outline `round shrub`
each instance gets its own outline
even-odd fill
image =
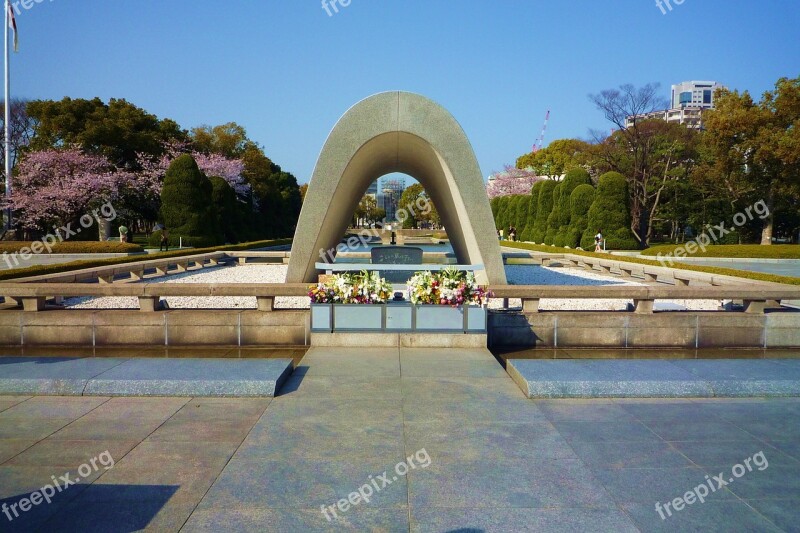
[[[177,243],[182,237],[184,245],[199,247],[221,244],[224,240],[213,204],[212,193],[213,187],[208,178],[201,172],[192,156],[184,154],[174,160],[166,173],[161,194],[162,205],[161,210],[162,221],[170,233],[170,240]]]
[[[555,238],[559,228],[560,214],[560,197],[563,184],[562,183],[558,183],[553,190],[551,202],[552,206],[551,210],[547,218],[547,229],[545,234],[544,243],[550,245],[555,244]]]
[[[581,245],[584,249],[593,250],[595,246],[594,237],[598,230],[602,230],[603,235],[606,240],[606,248],[619,250],[638,249],[638,245],[630,229],[630,219],[628,188],[626,178],[617,172],[610,172],[603,175],[599,179],[595,197],[588,214],[588,227],[584,232],[581,241]]]
[[[247,215],[246,211],[249,206],[239,201],[235,191],[225,179],[220,177],[215,176],[209,178],[212,185],[212,198],[216,213],[219,226],[227,243],[237,243],[246,240],[247,232]]]
[[[568,246],[574,249],[580,245],[581,237],[588,227],[588,213],[595,198],[595,188],[589,184],[580,184],[572,192],[570,196],[570,222],[563,234],[563,246]]]
[[[522,235],[525,231],[528,219],[528,208],[530,199],[529,195],[519,195],[517,202],[517,214],[515,224],[514,224],[517,229],[517,240],[522,240]]]
[[[553,192],[557,185],[557,182],[548,179],[541,182],[539,193],[533,232],[531,240],[536,243],[543,243],[547,232],[547,223],[548,217],[553,207]]]
[[[525,223],[525,227],[520,236],[520,241],[532,242],[535,222],[535,215],[538,204],[538,197],[540,189],[535,186],[541,182],[537,182],[532,189],[531,194],[526,196],[528,205],[526,214],[527,218]]]
[[[582,185],[591,185],[591,179],[588,172],[582,168],[575,168],[567,172],[561,184],[561,189],[558,201],[558,225],[557,232],[554,238],[554,244],[557,246],[568,246],[573,247],[577,245],[571,243],[572,239],[566,237],[569,230],[572,216],[571,205],[571,195],[575,188]]]
[[[501,203],[502,197],[496,197],[490,200],[490,205],[494,221],[497,228],[498,226],[498,222],[499,210]]]

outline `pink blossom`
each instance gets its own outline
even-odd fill
[[[14,178],[11,198],[3,203],[3,207],[11,207],[16,213],[16,220],[26,229],[44,229],[49,232],[49,226],[73,221],[103,203],[116,200],[122,189],[129,186],[136,179],[132,173],[117,170],[104,156],[85,154],[78,148],[72,147],[64,150],[46,150],[28,153],[18,166],[18,172]]]
[[[487,186],[487,193],[490,198],[512,195],[530,194],[532,188],[535,183],[543,179],[530,170],[516,168],[507,165],[504,171],[500,172],[495,172],[489,179]]]

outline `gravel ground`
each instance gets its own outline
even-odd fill
[[[153,283],[285,283],[287,269],[287,265],[257,264],[242,266],[225,266],[194,271],[147,280]],[[224,308],[257,309],[256,297],[166,297],[165,300],[170,308]],[[91,309],[138,308],[138,299],[131,297],[103,297],[99,298],[83,297],[66,299],[64,303],[69,308]],[[279,308],[309,308],[308,297],[277,297],[275,305]]]
[[[577,268],[555,268],[526,265],[507,265],[506,270],[508,283],[514,285],[537,285],[610,286],[640,286],[645,284],[633,281],[625,281],[615,277],[611,277]],[[540,310],[626,310],[629,304],[633,305],[633,300],[609,299],[542,299],[539,306]],[[717,310],[722,302],[716,300],[659,300],[656,304],[658,308],[702,310]],[[522,304],[521,299],[509,299],[509,308],[521,308]],[[489,308],[502,308],[502,300],[490,300]]]
[[[210,268],[148,280],[154,283],[284,283],[287,270],[287,265],[253,265]],[[626,281],[592,272],[576,269],[542,267],[529,265],[507,265],[506,270],[509,283],[517,285],[571,285],[575,286],[622,285],[641,285],[641,283]],[[170,297],[165,299],[170,308],[227,308],[256,309],[256,297]],[[545,299],[540,302],[540,310],[625,310],[632,300],[600,299]],[[138,308],[138,299],[130,297],[109,297],[95,298],[85,297],[65,299],[65,306],[71,308],[89,309]],[[717,310],[721,302],[707,300],[697,301],[673,300],[669,301],[658,301],[659,305],[696,310]],[[304,297],[278,297],[275,302],[277,308],[309,308],[308,299]],[[502,299],[492,299],[489,308],[502,308]],[[512,308],[521,308],[521,299],[511,299],[508,304]]]

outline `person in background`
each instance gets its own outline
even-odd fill
[[[161,234],[160,247],[159,251],[169,251],[169,233],[167,229],[168,228],[164,228]]]
[[[596,246],[595,248],[595,252],[602,252],[603,250],[603,240],[602,230],[598,228],[598,232],[595,236],[595,242]]]
[[[129,242],[128,239],[128,235],[129,229],[125,226],[123,225],[119,227],[120,239],[120,243],[125,243]]]

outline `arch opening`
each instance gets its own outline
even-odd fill
[[[387,174],[400,173],[411,176],[423,186],[436,206],[459,263],[483,265],[484,270],[476,272],[478,279],[485,283],[504,284],[506,280],[490,207],[477,161],[463,130],[447,111],[426,98],[408,93],[396,92],[376,95],[361,102],[349,110],[335,126],[324,146],[311,180],[296,231],[287,278],[288,282],[312,282],[318,273],[314,265],[321,252],[334,248],[346,231],[361,198],[374,181]]]

